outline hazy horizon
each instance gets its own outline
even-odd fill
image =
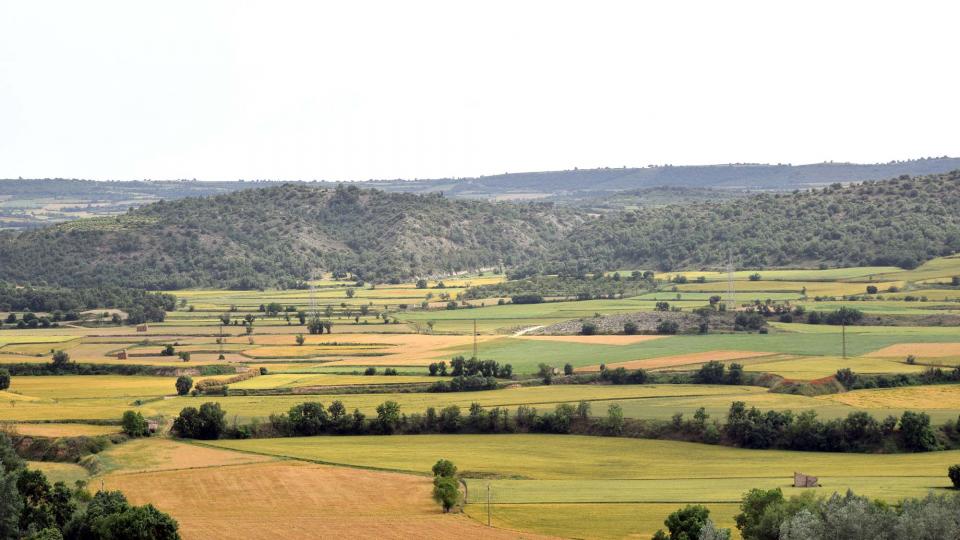
[[[674,164],[884,162],[927,156],[960,155],[960,143],[951,130],[960,120],[954,92],[960,77],[953,69],[953,24],[960,10],[954,3],[811,2],[796,6],[759,2],[662,4],[545,2],[462,4],[436,2],[343,4],[296,1],[257,3],[175,1],[158,5],[104,0],[96,2],[0,3],[0,177],[115,179],[319,179],[341,181],[489,176],[503,173]]]

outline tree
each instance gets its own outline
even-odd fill
[[[597,324],[590,322],[584,322],[581,327],[580,335],[595,335],[597,332]]]
[[[695,377],[697,381],[702,384],[719,384],[724,381],[725,367],[720,361],[712,360],[703,365],[698,371]]]
[[[217,440],[226,428],[225,413],[217,402],[209,402],[201,405],[199,410],[193,407],[184,408],[173,424],[173,430],[182,437],[209,440]]]
[[[567,362],[564,366],[564,375],[573,375],[574,371],[572,364],[568,363]]]
[[[608,413],[604,423],[604,428],[606,432],[612,435],[618,435],[622,434],[625,422],[624,419],[622,407],[618,404],[614,403],[608,407]]]
[[[878,289],[876,286],[872,285],[868,285],[866,288],[866,293],[869,294],[873,295],[878,293]]]
[[[176,352],[174,346],[171,344],[167,344],[161,352],[160,354],[164,356],[174,356],[175,352]]]
[[[629,335],[635,335],[638,331],[638,326],[635,322],[629,321],[624,324],[624,334]]]
[[[53,354],[52,361],[54,367],[59,368],[65,367],[70,361],[70,357],[69,354],[62,350],[58,350]]]
[[[181,360],[182,361],[186,362],[190,361],[191,357],[191,353],[188,351],[181,351],[177,354]]]
[[[17,486],[17,482],[19,471],[15,469],[6,470],[7,463],[2,463],[4,467],[0,469],[0,539],[17,539],[20,535],[19,522],[24,503]],[[1,446],[4,441],[0,441]]]
[[[955,489],[960,489],[960,464],[953,464],[948,469],[948,475]]]
[[[705,507],[701,505],[688,505],[674,512],[668,516],[664,523],[669,532],[669,540],[695,540],[699,539],[701,531],[708,521],[710,511]],[[666,537],[660,530],[661,537]]]
[[[435,476],[434,483],[433,496],[434,500],[441,504],[444,512],[447,513],[459,503],[460,499],[459,483],[456,478],[451,477]]]
[[[318,402],[307,402],[292,407],[289,412],[289,417],[294,430],[298,435],[309,436],[318,435],[324,432],[329,423],[328,415],[322,404]]]
[[[193,381],[191,377],[187,375],[182,375],[177,378],[175,385],[178,395],[183,396],[188,394],[193,385]]]
[[[400,425],[400,407],[398,403],[394,401],[387,401],[376,407],[377,415],[377,425],[380,431],[385,434],[393,434]]]
[[[304,344],[305,340],[304,336],[302,334],[298,334],[295,338],[296,343],[298,346],[302,346]]]
[[[900,432],[904,446],[908,450],[917,452],[934,450],[938,448],[936,437],[930,425],[930,417],[925,413],[918,413],[910,411],[905,411],[901,417],[900,422]]]
[[[137,411],[127,410],[122,414],[122,432],[131,437],[140,437],[149,435],[149,431],[147,422],[144,418],[141,413]]]
[[[352,288],[347,288],[345,293],[348,298],[353,298],[355,295],[355,290]]]
[[[416,281],[416,288],[419,289],[426,289],[428,285],[427,280],[421,278]]]
[[[457,468],[451,461],[444,459],[439,459],[432,468],[433,476],[450,477],[455,477],[457,472]]]
[[[312,317],[308,324],[308,332],[311,334],[322,334],[324,329],[324,325],[322,320],[318,317]]]
[[[4,368],[0,368],[0,391],[6,390],[10,387],[11,381],[11,376],[8,370]]]

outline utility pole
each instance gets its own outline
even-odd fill
[[[473,321],[473,358],[478,359],[477,331],[476,320],[475,318]]]
[[[846,319],[842,320],[842,356],[845,360],[847,358],[846,347],[845,329],[846,325]]]
[[[488,516],[487,523],[488,527],[492,526],[491,525],[491,503],[490,488],[490,484],[488,480],[487,487],[487,518]]]

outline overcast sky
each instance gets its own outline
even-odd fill
[[[956,1],[702,2],[504,1],[261,1],[44,1],[0,0],[0,177],[287,179],[427,178],[605,166],[747,162],[885,161],[925,156],[960,155],[960,75],[956,29],[960,8]]]

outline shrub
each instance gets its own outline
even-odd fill
[[[444,459],[439,459],[432,468],[433,476],[448,477],[455,477],[457,472],[457,468],[451,461]]]
[[[365,369],[363,374],[367,376],[371,376],[376,375],[376,368],[374,367],[369,367]]]
[[[166,356],[173,356],[175,353],[175,349],[173,345],[169,344],[164,347],[165,348],[161,351],[161,355]]]
[[[573,364],[567,363],[564,366],[564,374],[568,376],[573,374],[574,373],[574,369],[572,365]]]
[[[218,403],[209,402],[201,405],[199,410],[193,407],[184,408],[178,417],[174,420],[173,429],[180,437],[209,440],[217,440],[226,429],[225,414]]]
[[[544,299],[542,295],[533,293],[531,294],[524,294],[516,295],[512,296],[511,300],[513,304],[532,304],[543,303]]]
[[[582,324],[580,334],[583,335],[595,335],[598,329],[596,324],[590,322],[586,322]]]
[[[916,362],[916,357],[913,355],[908,355],[906,358],[906,363],[910,365],[914,365]]]
[[[676,334],[679,329],[679,325],[677,322],[669,320],[665,320],[660,322],[657,326],[657,333],[662,334]]]
[[[955,489],[960,489],[960,464],[953,464],[948,469],[948,475]]]
[[[191,377],[187,375],[182,375],[177,378],[175,385],[178,395],[184,396],[188,394],[190,390],[193,385],[193,381]]]
[[[398,371],[395,368],[389,367],[384,369],[384,375],[390,376],[394,376],[398,375]]]
[[[11,381],[11,377],[10,372],[6,369],[0,367],[0,390],[6,390],[10,387]]]
[[[635,335],[638,331],[638,326],[634,321],[624,323],[624,334],[629,335]]]
[[[122,421],[122,432],[131,437],[137,437],[148,436],[149,434],[148,424],[140,412],[130,410],[123,412]]]
[[[448,512],[458,504],[460,499],[459,483],[457,479],[452,477],[436,476],[434,479],[434,485],[433,496],[434,500],[440,503],[445,513]]]

